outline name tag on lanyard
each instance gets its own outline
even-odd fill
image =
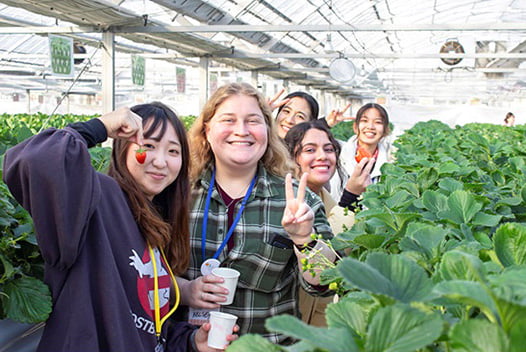
[[[165,348],[164,347],[164,339],[159,338],[157,343],[154,349],[154,352],[164,352]]]

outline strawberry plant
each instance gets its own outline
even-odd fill
[[[0,182],[0,226],[1,230],[0,243],[0,299],[1,305],[0,318],[8,317],[19,322],[33,322],[45,320],[51,309],[51,299],[48,287],[41,281],[43,277],[43,265],[37,245],[31,219],[25,210],[18,205],[11,196],[5,184]]]
[[[192,125],[197,117],[193,115],[189,115],[187,116],[182,116],[180,117],[183,123],[186,130],[189,130]]]
[[[343,141],[347,141],[350,137],[354,135],[353,124],[354,126],[354,121],[344,121],[337,124],[333,127],[332,126],[331,131],[336,139]]]
[[[258,336],[247,335],[234,342],[228,351],[260,350],[265,351],[427,351],[480,351],[519,352],[526,343],[526,337],[522,332],[526,327],[526,211],[526,147],[523,141],[525,126],[509,127],[485,124],[472,124],[452,129],[439,121],[420,122],[396,140],[396,163],[383,165],[381,182],[368,187],[361,200],[363,210],[356,213],[354,226],[334,239],[331,245],[349,254],[333,268],[324,271],[321,276],[322,283],[338,283],[340,302],[329,305],[326,311],[327,328],[312,327],[291,316],[279,316],[266,320],[267,329],[297,338],[299,343],[289,347],[276,346]]]
[[[42,281],[43,277],[43,262],[38,247],[32,221],[28,213],[14,200],[5,184],[0,181],[0,306],[0,319],[8,318],[25,323],[32,323],[46,320],[52,308],[50,290]],[[32,115],[23,114],[13,115],[3,114],[0,126],[0,158],[3,162],[3,155],[9,147],[21,142],[40,130],[47,119],[48,124],[61,128],[71,122],[92,118],[91,116],[55,115],[48,119],[47,115],[40,114]],[[94,167],[99,170],[107,169],[109,158],[109,148],[96,147],[90,150]]]

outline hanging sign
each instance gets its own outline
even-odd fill
[[[217,90],[218,86],[218,75],[216,72],[212,72],[211,74],[210,72],[209,81],[210,81],[209,90],[210,95],[211,95]]]
[[[54,75],[65,76],[74,76],[73,53],[73,39],[68,37],[64,37],[53,35],[48,35],[50,52],[51,70]]]
[[[145,78],[145,58],[141,56],[133,55],[132,56],[132,83],[136,85],[144,86]]]
[[[185,93],[186,89],[186,69],[177,67],[176,70],[177,93]]]

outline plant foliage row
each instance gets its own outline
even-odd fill
[[[368,187],[361,202],[365,209],[357,214],[355,225],[331,242],[334,247],[348,254],[333,267],[323,271],[322,280],[340,293],[340,301],[329,305],[326,312],[328,328],[310,327],[292,316],[278,316],[267,320],[266,328],[297,338],[300,342],[290,347],[275,346],[257,335],[247,335],[234,342],[229,351],[250,351],[408,352],[412,351],[497,352],[520,352],[526,345],[526,249],[526,147],[523,140],[526,131],[523,125],[514,128],[485,124],[471,124],[453,129],[438,121],[420,122],[396,140],[396,163],[383,165],[381,182]]]

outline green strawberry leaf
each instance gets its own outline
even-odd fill
[[[23,323],[33,323],[45,321],[51,312],[52,308],[51,296],[48,286],[41,281],[31,277],[21,277],[7,283],[4,287],[4,291],[5,295],[0,296],[6,316],[11,319]]]

